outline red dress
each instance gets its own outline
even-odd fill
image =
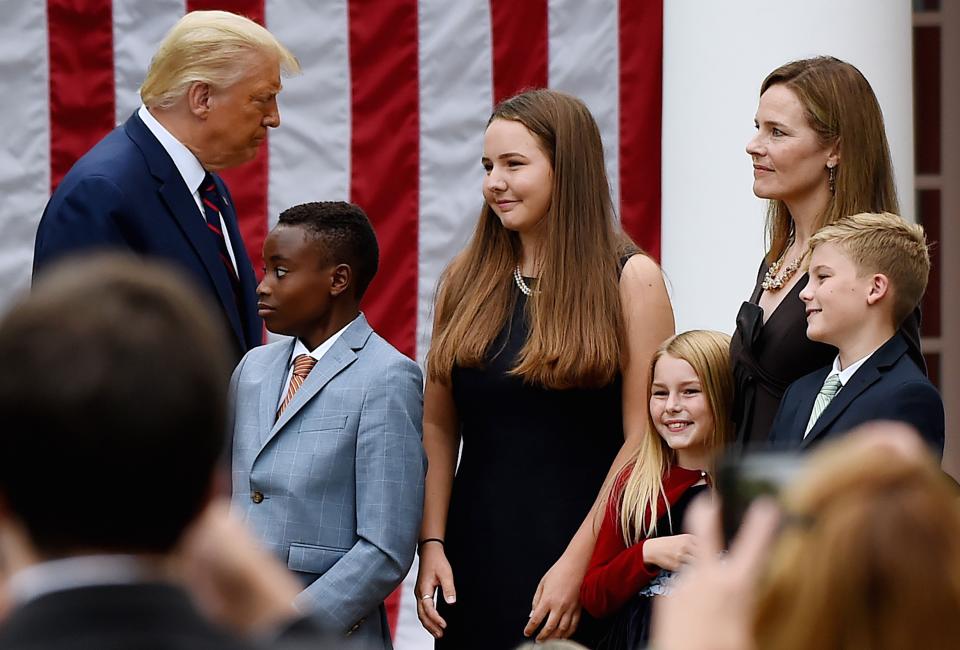
[[[595,617],[604,618],[615,614],[661,571],[656,567],[648,568],[643,561],[644,539],[629,547],[625,546],[620,530],[619,499],[608,504],[586,575],[581,586],[580,601],[585,610]],[[705,472],[674,466],[663,475],[663,484],[667,500],[674,505],[690,488],[704,480]],[[682,529],[676,513],[672,513],[674,530],[672,534],[666,515],[667,508],[662,495],[658,498],[658,536],[682,533]],[[616,490],[620,490],[630,474],[632,466],[623,470],[617,478]],[[645,519],[650,519],[648,507]]]

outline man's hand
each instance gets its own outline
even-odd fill
[[[302,616],[292,603],[303,588],[288,570],[277,559],[261,548],[244,525],[230,514],[227,499],[213,501],[185,535],[174,557],[176,575],[191,593],[203,611],[215,621],[241,635],[257,635],[274,631]]]

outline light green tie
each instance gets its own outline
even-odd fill
[[[831,374],[826,379],[815,400],[809,420],[804,433],[804,438],[809,433],[820,416],[835,396],[842,386],[840,381],[839,374]]]

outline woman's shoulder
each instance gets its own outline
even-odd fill
[[[621,258],[621,274],[620,278],[621,284],[631,285],[629,284],[651,285],[662,282],[662,272],[659,264],[646,254],[642,252],[635,252]]]

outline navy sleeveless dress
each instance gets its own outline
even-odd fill
[[[518,289],[513,314],[491,347],[490,358],[483,368],[455,368],[452,374],[452,390],[461,427],[462,455],[453,486],[446,533],[446,554],[452,566],[458,602],[449,607],[438,597],[438,606],[448,625],[435,647],[444,650],[510,649],[526,640],[522,633],[532,609],[531,602],[540,579],[562,554],[596,499],[605,476],[623,442],[620,378],[599,389],[553,390],[526,384],[519,378],[507,374],[527,338],[528,327],[524,316],[526,297]],[[591,648],[606,632],[584,612],[575,639]]]

